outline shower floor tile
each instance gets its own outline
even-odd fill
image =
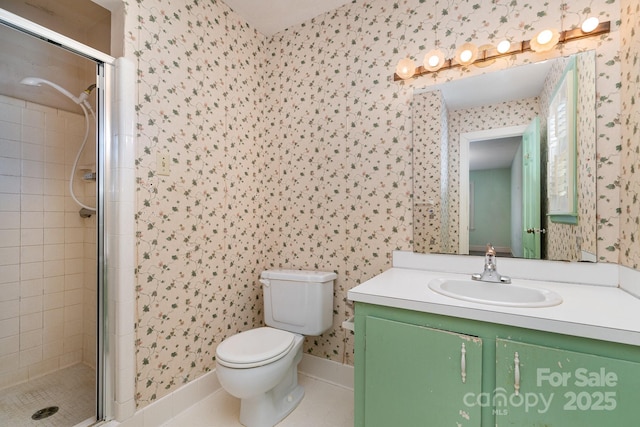
[[[353,390],[334,385],[299,373],[299,383],[305,387],[305,396],[299,405],[293,412],[277,425],[277,427],[353,427],[354,405]],[[166,423],[162,427],[242,427],[238,420],[240,405],[238,400],[223,390],[219,390]]]
[[[0,390],[0,426],[6,426],[19,427],[23,426],[64,427],[73,426],[95,415],[95,370],[83,364],[77,364],[72,366],[19,385]],[[32,420],[31,416],[37,411],[50,406],[60,407],[57,413],[41,420]]]

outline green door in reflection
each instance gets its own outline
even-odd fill
[[[532,120],[523,135],[523,181],[522,185],[523,199],[523,226],[522,235],[523,257],[531,259],[541,259],[541,203],[540,196],[541,192],[540,169],[540,119],[537,117]]]

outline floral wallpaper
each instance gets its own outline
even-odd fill
[[[137,207],[137,341],[137,405],[143,406],[214,367],[215,346],[227,336],[260,324],[262,309],[257,278],[264,265],[262,257],[267,245],[265,223],[259,220],[262,211],[269,208],[261,181],[266,172],[263,157],[264,120],[260,107],[264,102],[265,90],[262,72],[265,63],[264,38],[242,22],[221,3],[143,1],[128,9],[128,20],[136,19],[128,40],[138,63],[138,106]],[[169,155],[171,172],[166,177],[156,172],[158,154]]]
[[[340,362],[353,363],[353,337],[339,326],[353,311],[346,299],[346,291],[390,266],[392,249],[411,250],[413,238],[412,137],[411,100],[414,87],[585,49],[597,48],[598,98],[598,255],[603,261],[618,262],[620,208],[620,112],[619,1],[582,0],[564,4],[494,1],[358,0],[269,38],[259,35],[219,0],[140,0],[126,3],[126,55],[136,62],[138,71],[137,200],[137,311],[136,315],[137,403],[141,408],[214,367],[215,346],[228,335],[262,324],[261,290],[257,281],[261,269],[274,267],[323,269],[337,272],[333,326],[324,336],[307,338],[305,352]],[[454,47],[471,38],[483,44],[503,35],[526,40],[545,26],[576,27],[589,10],[614,23],[613,33],[599,39],[582,41],[544,55],[525,54],[500,61],[486,69],[470,67],[398,84],[390,78],[397,61],[408,54],[417,58],[437,43],[451,55]],[[156,174],[157,154],[170,156],[171,173],[167,176]]]
[[[442,229],[441,224],[447,224],[443,221],[442,184],[442,172],[444,163],[441,158],[443,144],[446,150],[446,138],[443,140],[441,119],[446,116],[446,109],[441,92],[436,90],[420,94],[416,94],[413,98],[412,110],[413,136],[413,188],[414,206],[413,219],[414,225],[413,229],[414,251],[424,253],[443,252],[442,243]]]
[[[640,180],[638,176],[640,169],[640,67],[640,34],[637,29],[640,18],[640,0],[622,0],[622,40],[621,44],[622,72],[622,112],[621,116],[622,132],[621,148],[622,160],[621,180],[622,196],[620,208],[621,214],[621,245],[620,249],[621,255],[620,264],[640,270]]]
[[[441,160],[441,164],[449,164],[449,113],[443,98],[441,100],[440,116],[441,130],[441,140],[440,144]],[[441,168],[440,191],[442,200],[450,200],[449,190],[450,186],[449,168]],[[441,251],[444,253],[451,252],[451,249],[447,246],[451,240],[449,233],[449,227],[442,227],[441,232]],[[448,203],[441,203],[441,212],[442,224],[448,224],[451,216],[451,209]],[[414,174],[416,168],[414,166]]]
[[[398,98],[398,87],[387,80],[389,68],[382,52],[384,43],[374,47],[360,37],[376,39],[381,29],[365,24],[382,18],[375,15],[381,12],[366,5],[364,9],[351,6],[344,7],[301,26],[274,36],[268,43],[270,79],[274,79],[277,90],[270,92],[269,103],[277,106],[268,122],[275,124],[266,156],[280,159],[279,191],[276,205],[281,224],[277,231],[281,243],[274,261],[284,267],[329,269],[338,273],[334,294],[334,326],[322,336],[306,339],[305,352],[341,362],[352,363],[351,338],[339,325],[353,312],[346,299],[348,290],[389,267],[392,249],[411,250],[412,228],[412,161],[410,97]],[[362,32],[347,30],[353,19],[362,20]]]

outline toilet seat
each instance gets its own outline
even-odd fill
[[[269,327],[262,327],[243,332],[229,337],[219,344],[216,350],[216,359],[221,365],[232,368],[243,369],[252,368],[265,365],[273,362],[281,358],[289,352],[294,345],[294,340],[295,336],[293,333]]]

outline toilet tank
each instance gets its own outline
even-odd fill
[[[264,305],[264,318],[267,325],[272,327],[310,336],[320,335],[331,327],[333,314],[333,285],[337,275],[333,272],[327,272],[303,270],[269,270],[262,272],[260,281],[263,285]]]

